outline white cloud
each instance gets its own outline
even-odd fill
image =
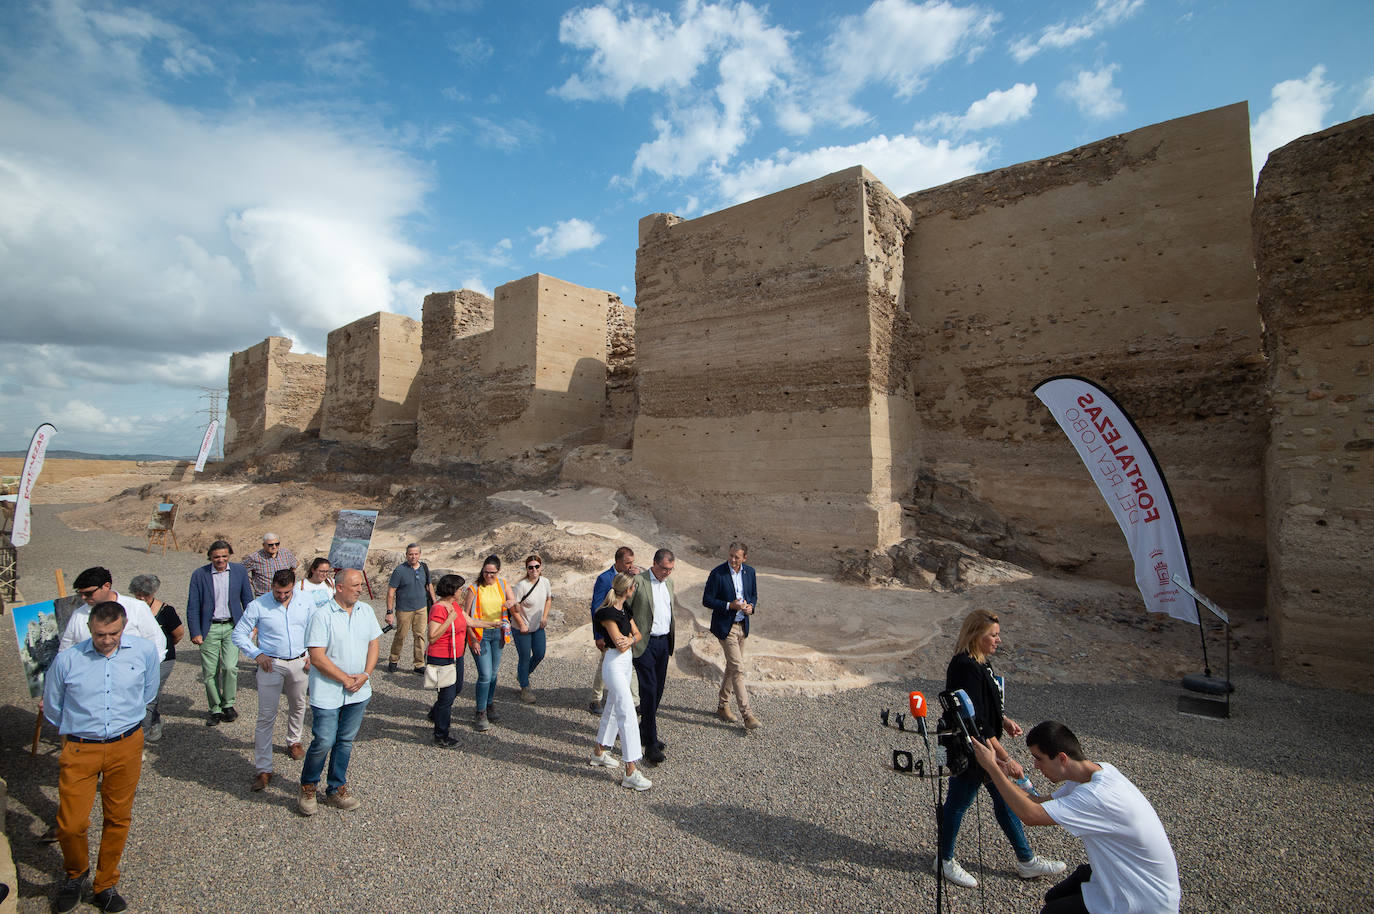
[[[479,275],[474,274],[462,281],[460,288],[472,291],[478,292],[488,297],[492,297],[492,290],[482,279]]]
[[[1036,84],[1018,83],[1006,90],[994,90],[984,97],[972,103],[963,115],[940,114],[919,123],[913,128],[918,131],[940,131],[958,135],[1017,121],[1028,117],[1038,92]]]
[[[739,203],[857,165],[864,165],[887,186],[900,195],[941,184],[975,173],[987,165],[992,145],[985,143],[951,144],[945,139],[932,144],[917,137],[880,135],[858,144],[824,147],[802,152],[782,150],[770,158],[754,160],[731,172],[717,170],[713,175],[722,199],[729,204]]]
[[[748,3],[683,3],[676,19],[672,14],[612,2],[568,12],[560,22],[560,42],[591,54],[582,69],[553,91],[568,100],[611,100],[623,103],[630,94],[640,91],[664,95],[665,106],[652,119],[657,138],[640,146],[633,162],[634,177],[646,171],[669,177],[683,177],[696,173],[705,164],[726,162],[737,152],[758,122],[754,110],[768,95],[786,92],[786,78],[794,66],[787,31],[767,23],[762,12]],[[793,126],[799,122],[794,113],[787,118]]]
[[[526,146],[538,139],[541,132],[536,124],[521,118],[514,118],[503,124],[484,117],[473,117],[473,123],[476,129],[475,142],[480,146],[507,150],[511,150]]]
[[[841,123],[861,123],[868,115],[851,105],[849,97],[868,84],[881,83],[890,86],[899,97],[909,97],[922,89],[929,72],[961,54],[976,54],[991,33],[999,15],[975,6],[962,7],[946,2],[911,3],[906,0],[877,0],[859,15],[842,18],[824,55],[828,71],[820,81],[820,95],[826,99],[829,115]]]
[[[1083,70],[1078,72],[1073,80],[1062,83],[1059,87],[1059,92],[1076,105],[1084,115],[1096,119],[1104,119],[1126,110],[1121,90],[1112,83],[1119,68],[1119,64],[1111,64],[1096,70]]]
[[[30,398],[61,383],[94,385],[223,383],[229,353],[277,333],[302,336],[300,348],[322,352],[326,331],[375,310],[400,310],[415,290],[405,274],[421,266],[422,254],[402,235],[404,222],[420,211],[431,179],[428,168],[397,148],[395,138],[344,111],[314,116],[269,105],[207,112],[167,103],[152,88],[158,79],[199,73],[217,55],[146,13],[94,13],[61,2],[50,7],[51,20],[32,23],[42,39],[9,53],[0,80],[0,300],[5,303],[4,341],[24,348],[22,376],[0,371],[4,385],[24,387]],[[70,396],[70,402],[101,405],[93,396]]]
[[[1271,91],[1272,105],[1261,113],[1251,128],[1251,140],[1253,167],[1256,180],[1270,152],[1301,136],[1323,129],[1337,87],[1325,80],[1325,67],[1317,64],[1304,78],[1284,81],[1275,85]]]
[[[1091,38],[1103,31],[1120,23],[1144,6],[1145,0],[1095,0],[1092,10],[1077,20],[1060,22],[1043,29],[1037,38],[1021,37],[1010,45],[1010,53],[1017,62],[1024,63],[1044,49],[1061,49]]]
[[[494,49],[490,41],[482,36],[464,32],[451,35],[449,42],[449,48],[458,60],[459,64],[465,67],[473,67],[484,63],[494,55]]]
[[[360,39],[341,39],[308,51],[304,56],[303,65],[309,71],[318,75],[336,78],[355,78],[370,72],[370,67],[367,62],[365,45]]]
[[[112,435],[129,436],[135,432],[140,417],[133,415],[112,415],[107,411],[83,400],[70,400],[66,403],[58,406],[45,405],[40,411],[51,417],[49,421],[57,428],[81,429],[100,428]]]
[[[577,218],[571,218],[556,223],[554,227],[542,226],[531,231],[531,234],[541,239],[534,249],[534,256],[558,259],[576,251],[592,249],[605,240],[605,236],[598,232],[593,223]]]
[[[1360,98],[1351,114],[1352,118],[1369,114],[1374,112],[1374,75],[1365,80]]]

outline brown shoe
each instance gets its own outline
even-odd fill
[[[256,774],[252,783],[251,788],[252,792],[261,792],[266,788],[272,776],[270,772],[263,771]]]
[[[316,814],[318,808],[317,799],[317,785],[313,784],[301,784],[300,794],[298,800],[298,809],[301,814],[305,816],[312,816]]]
[[[745,728],[751,730],[757,729],[761,727],[761,723],[758,718],[754,716],[752,712],[744,712],[743,721]]]
[[[299,760],[303,758],[305,754],[305,751],[301,743],[291,743],[288,748],[288,753],[291,759],[295,760]]]
[[[360,801],[356,798],[349,795],[346,784],[340,786],[337,791],[331,794],[326,792],[325,803],[344,811],[355,809],[360,805]]]
[[[732,723],[736,721],[736,718],[728,706],[719,706],[716,712],[716,716],[722,721]]]

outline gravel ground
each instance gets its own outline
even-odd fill
[[[455,727],[462,746],[454,752],[432,747],[423,715],[430,697],[413,673],[380,674],[350,766],[350,789],[364,804],[348,814],[327,808],[306,820],[292,808],[300,765],[286,757],[280,718],[276,778],[263,794],[249,793],[255,678],[241,666],[238,722],[209,729],[203,723],[205,705],[194,648],[181,651],[163,702],[165,739],[148,749],[119,887],[137,911],[309,911],[340,904],[355,910],[696,911],[749,912],[934,910],[931,782],[891,772],[892,748],[922,750],[919,738],[878,726],[879,709],[903,705],[908,687],[935,693],[937,682],[896,683],[815,698],[759,696],[754,703],[765,728],[750,734],[714,720],[714,684],[671,677],[660,721],[669,760],[646,771],[656,786],[642,795],[620,789],[607,772],[585,766],[596,722],[585,710],[592,660],[548,660],[535,675],[539,704],[522,706],[514,693],[514,651],[503,661],[498,699],[504,722],[485,735]],[[1177,715],[1175,683],[1009,686],[1009,711],[1026,725],[1054,716],[1076,729],[1092,757],[1118,765],[1155,804],[1178,855],[1187,912],[1293,912],[1369,910],[1374,809],[1366,751],[1374,713],[1366,696],[1298,688],[1241,670],[1230,722]],[[35,840],[55,817],[58,743],[50,726],[35,760],[28,755],[34,705],[20,690],[13,649],[5,638],[1,757],[10,791],[7,827],[19,872],[20,911],[45,912],[62,864],[59,849]],[[190,571],[204,560],[188,553],[144,556],[142,540],[68,531],[47,505],[35,512],[35,543],[21,551],[22,586],[31,600],[50,596],[52,566],[73,575],[88,564],[108,564],[119,587],[140,570],[160,574],[167,599],[181,608]],[[1035,911],[1044,882],[1022,883],[984,797],[965,820],[959,859],[982,880],[983,890],[952,889],[947,911]],[[1037,852],[1075,864],[1085,861],[1080,843],[1058,829],[1034,829],[1030,837]],[[470,720],[474,671],[469,669],[455,721]]]

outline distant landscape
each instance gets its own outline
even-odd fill
[[[180,457],[151,454],[139,454],[117,455],[96,454],[70,450],[49,449],[46,453],[46,459],[108,460],[113,461],[154,461],[177,460],[193,460],[195,456],[189,457]],[[28,454],[26,450],[0,451],[0,458],[18,458],[22,460]]]

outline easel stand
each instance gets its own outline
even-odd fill
[[[146,554],[150,553],[154,545],[161,545],[161,554],[165,556],[168,538],[170,537],[173,549],[180,549],[173,531],[177,512],[177,505],[167,496],[163,496],[164,501],[160,503],[148,525],[149,539]]]

